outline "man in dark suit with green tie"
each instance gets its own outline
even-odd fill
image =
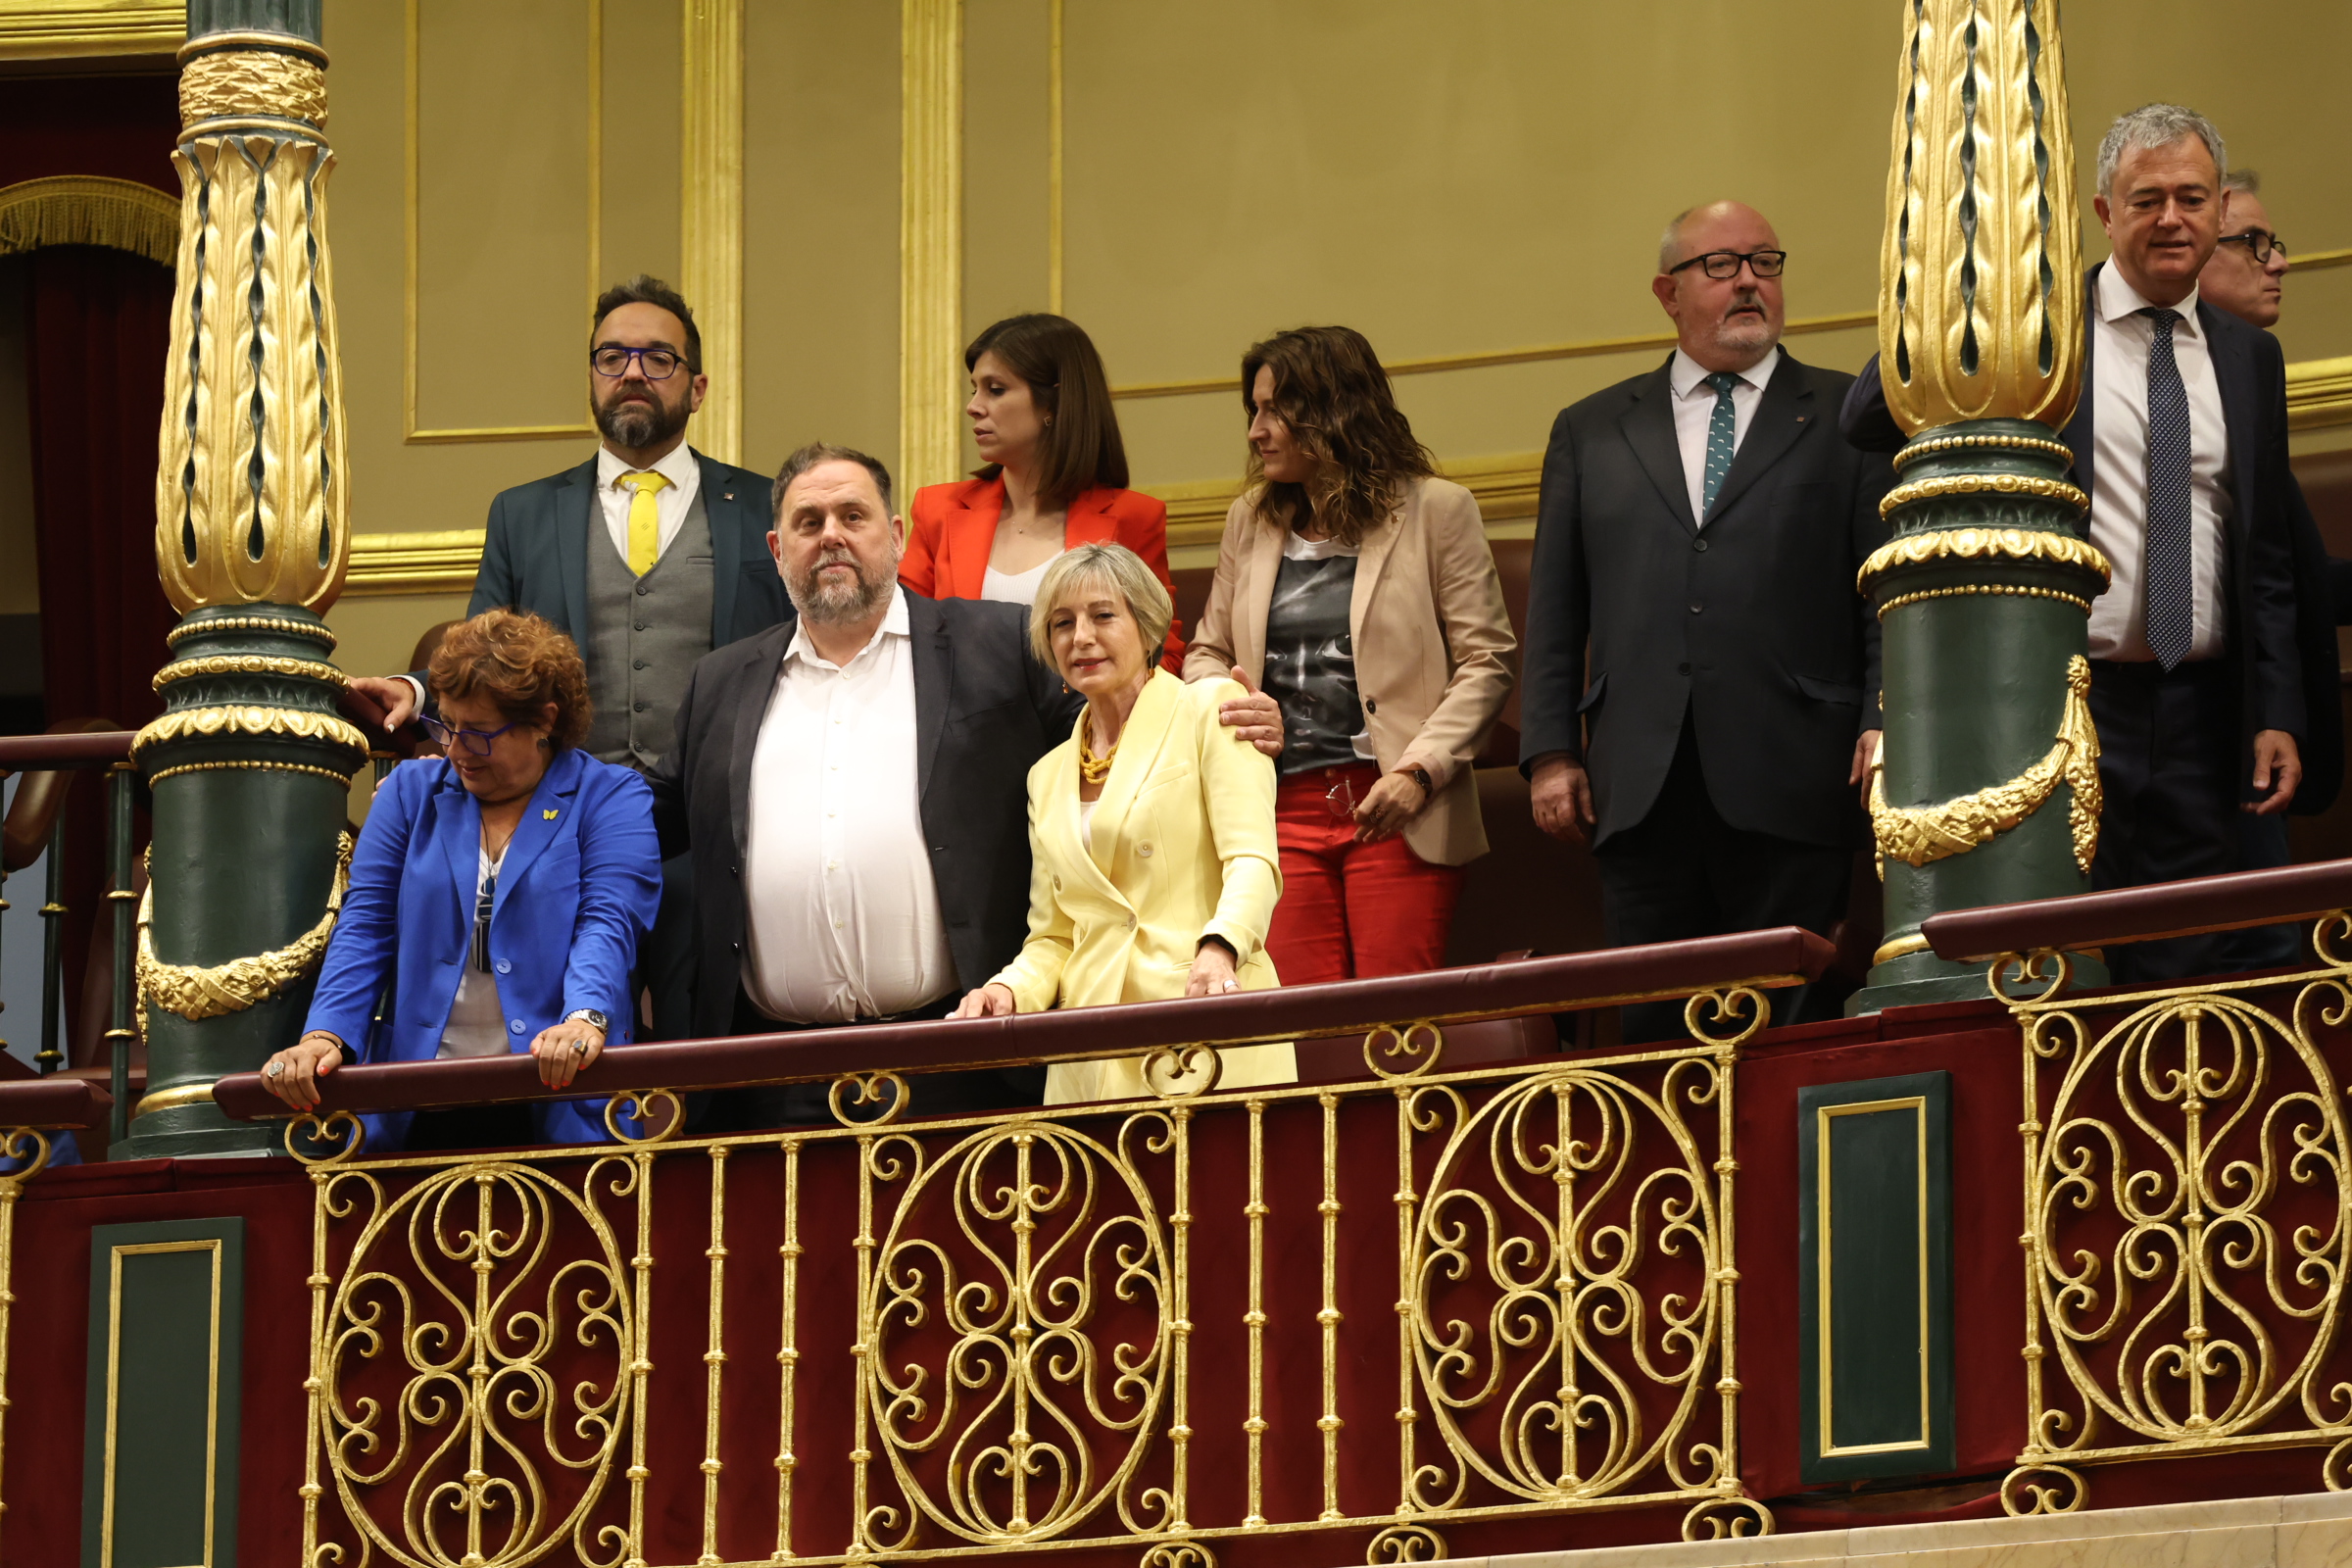
[[[574,468],[502,492],[493,500],[468,615],[501,606],[536,613],[572,636],[584,657],[596,717],[585,748],[601,760],[650,769],[672,745],[677,709],[696,662],[712,650],[794,618],[763,539],[769,526],[769,480],[696,452],[684,442],[687,422],[708,392],[699,332],[685,299],[658,279],[640,275],[606,291],[596,304],[589,355],[589,395],[602,445],[592,458]],[[645,954],[645,974],[657,1006],[651,1038],[677,1038],[689,1029],[694,905],[683,857],[667,865],[661,919]],[[422,682],[413,676],[354,679],[352,688],[384,707],[389,727],[404,723],[423,701]]]

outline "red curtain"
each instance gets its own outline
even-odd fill
[[[26,372],[39,570],[44,697],[50,721],[99,715],[135,728],[162,710],[151,677],[170,658],[165,636],[177,620],[161,589],[154,555],[154,490],[172,281],[171,270],[130,253],[91,247],[38,249],[28,257]],[[105,884],[103,790],[96,776],[75,785],[67,814],[65,950],[69,1000],[81,996],[80,974]]]

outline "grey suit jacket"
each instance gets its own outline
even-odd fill
[[[1861,846],[1866,824],[1847,778],[1858,734],[1879,724],[1879,626],[1853,586],[1859,565],[1886,535],[1877,505],[1891,483],[1890,466],[1840,441],[1836,417],[1851,376],[1800,364],[1784,350],[1702,531],[1693,518],[1673,418],[1668,363],[1567,408],[1554,423],[1543,469],[1523,662],[1522,768],[1548,753],[1564,753],[1587,765],[1597,808],[1596,845],[1646,817],[1667,776],[1689,711],[1711,800],[1724,819],[1742,829],[1826,847]]]
[[[467,615],[502,607],[535,612],[584,645],[587,619],[586,554],[601,522],[596,514],[596,459],[575,468],[501,492],[491,503],[484,550]],[[764,536],[771,526],[769,478],[697,454],[713,550],[712,648],[721,647],[795,618]]]
[[[959,989],[977,988],[1016,956],[1027,936],[1031,858],[1027,821],[1027,773],[1033,762],[1068,737],[1082,701],[1027,654],[1027,611],[998,602],[927,599],[907,592],[916,703],[919,811]],[[740,978],[746,923],[743,864],[753,757],[794,628],[780,625],[700,661],[678,711],[676,744],[649,776],[664,857],[691,851],[700,923],[694,1028],[701,1038],[729,1034]]]

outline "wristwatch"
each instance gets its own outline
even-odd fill
[[[1425,800],[1434,799],[1435,790],[1434,781],[1426,768],[1417,765],[1409,768],[1398,769],[1398,771],[1411,778],[1420,786],[1424,793]]]
[[[591,1008],[577,1008],[565,1015],[564,1022],[580,1021],[589,1023],[601,1033],[610,1033],[610,1021],[605,1013]]]

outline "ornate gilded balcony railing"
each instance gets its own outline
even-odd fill
[[[1791,930],[1678,946],[1670,965],[1638,952],[1591,955],[1221,1001],[615,1051],[581,1079],[653,1127],[673,1126],[681,1091],[734,1081],[831,1081],[832,1123],[751,1135],[379,1159],[349,1149],[315,1158],[303,1561],[414,1565],[867,1560],[1052,1549],[1059,1560],[1202,1568],[1298,1559],[1409,1561],[1532,1539],[1510,1531],[1591,1510],[1668,1509],[1691,1538],[1772,1528],[1739,1480],[1734,1125],[1739,1049],[1768,1016],[1760,992],[1821,971],[1828,945]],[[923,1067],[1100,1055],[1105,1042],[1152,1054],[1163,1096],[1036,1112],[922,1119]],[[1448,1065],[1446,1034],[1482,1016],[1693,990],[1683,1047]],[[346,1069],[288,1142],[348,1133],[354,1109],[532,1095],[528,1061]],[[1328,1083],[1194,1093],[1214,1048],[1375,1025],[1358,1067]],[[218,1088],[232,1114],[271,1108],[249,1076]]]
[[[2344,1347],[2352,1254],[2352,1145],[2344,1095],[2352,1076],[2352,863],[2338,862],[1936,917],[1926,929],[1942,956],[1991,959],[1990,982],[2022,1028],[2026,1443],[2001,1493],[2011,1513],[2067,1512],[2084,1505],[2092,1465],[2323,1446],[2321,1477],[2331,1491],[2352,1487],[2352,1357]],[[2311,917],[2314,964],[2298,972],[2193,982],[2124,993],[2067,995],[2072,950],[2277,921]]]

